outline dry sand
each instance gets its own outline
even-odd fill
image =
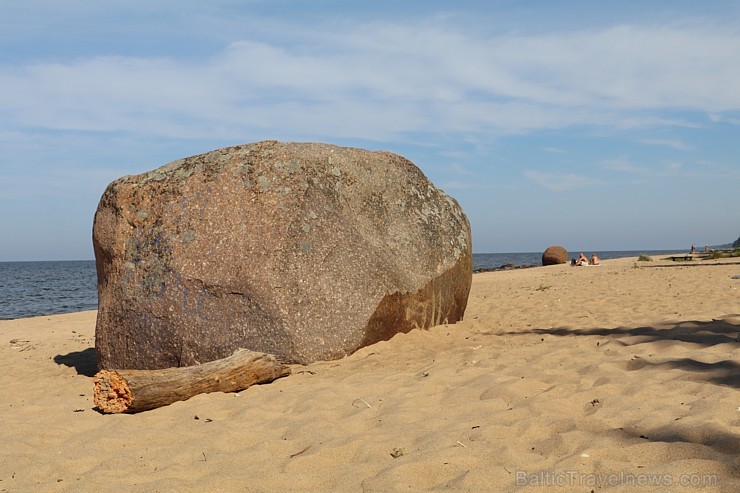
[[[740,280],[739,262],[715,261],[660,267],[671,262],[617,259],[596,267],[555,266],[475,275],[465,322],[406,334],[366,348],[343,360],[294,367],[292,376],[236,394],[209,394],[136,415],[101,415],[92,403],[95,311],[0,322],[0,491],[193,492],[198,491],[596,491],[740,491]]]

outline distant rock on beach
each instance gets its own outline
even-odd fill
[[[121,178],[108,185],[95,214],[93,238],[98,276],[99,308],[96,329],[96,347],[99,367],[148,369],[194,365],[229,356],[238,347],[274,354],[284,361],[300,363],[341,358],[363,346],[391,338],[396,333],[462,320],[472,280],[472,253],[469,221],[456,201],[435,187],[413,163],[395,154],[317,144],[267,141],[227,148],[179,160],[147,173]]]
[[[542,266],[564,264],[568,262],[568,254],[567,250],[563,247],[559,246],[550,246],[544,251],[542,258]]]

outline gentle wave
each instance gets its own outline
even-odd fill
[[[94,261],[45,261],[41,262],[0,262],[0,319],[10,319],[75,312],[97,308],[97,279]]]

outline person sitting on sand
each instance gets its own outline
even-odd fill
[[[598,256],[596,254],[592,254],[590,262],[591,265],[600,265]]]
[[[582,253],[580,253],[580,255],[576,263],[577,266],[589,265],[589,261],[587,257]]]

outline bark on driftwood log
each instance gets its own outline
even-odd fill
[[[154,370],[101,370],[94,376],[94,403],[103,413],[134,413],[168,405],[174,402],[186,400],[200,393],[241,391],[256,383],[265,383],[290,374],[290,367],[277,361],[273,355],[243,349],[239,349],[232,356],[195,366]]]

